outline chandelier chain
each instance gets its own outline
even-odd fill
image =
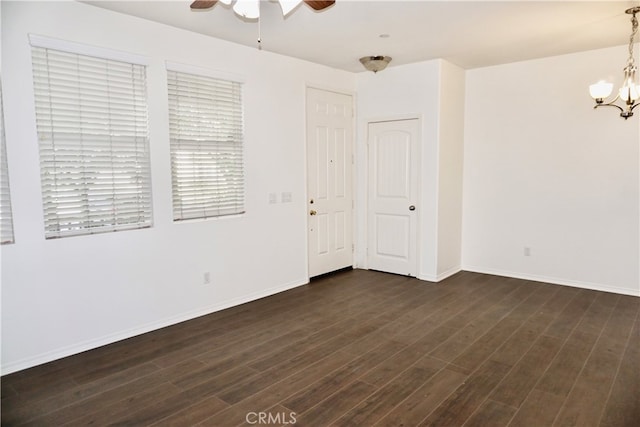
[[[631,21],[632,23],[632,32],[630,36],[629,43],[629,54],[628,65],[629,67],[633,67],[635,62],[633,54],[634,43],[635,37],[638,31],[638,20],[636,16],[636,13],[634,13],[633,12]]]

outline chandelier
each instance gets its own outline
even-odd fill
[[[635,36],[638,31],[638,21],[635,14],[640,13],[640,5],[626,10],[626,14],[631,14],[632,31],[629,41],[629,55],[626,67],[623,69],[624,73],[624,79],[623,84],[615,98],[609,102],[604,102],[611,94],[613,90],[613,84],[602,80],[590,86],[590,94],[597,104],[593,108],[604,106],[610,106],[620,109],[620,116],[626,120],[633,115],[633,110],[639,105],[638,101],[640,97],[640,85],[636,77],[637,66],[635,64],[633,53]],[[622,107],[616,104],[617,99],[623,100],[624,104]]]
[[[190,5],[191,9],[208,9],[212,7],[219,1],[226,5],[230,5],[234,2],[233,9],[237,15],[247,19],[259,19],[260,15],[260,4],[261,0],[214,0],[210,1],[200,0],[196,0]],[[285,17],[301,3],[305,3],[315,10],[322,10],[334,4],[336,0],[329,0],[325,1],[317,0],[277,0]]]

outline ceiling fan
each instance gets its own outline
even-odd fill
[[[334,4],[336,0],[278,0],[282,9],[284,17],[286,16],[301,3],[303,2],[310,6],[313,10],[320,11]],[[233,8],[235,13],[246,18],[253,19],[259,18],[259,10],[260,0],[236,0]],[[195,0],[189,8],[197,10],[208,9],[214,6],[219,1],[229,6],[235,0]]]

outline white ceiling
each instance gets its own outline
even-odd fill
[[[272,0],[263,0],[261,8],[261,32],[263,49],[325,65],[354,72],[364,71],[357,58],[367,55],[387,55],[393,57],[391,66],[439,58],[443,58],[467,69],[613,46],[627,44],[631,30],[630,15],[624,14],[627,8],[639,5],[640,1],[539,1],[523,0],[501,1],[394,1],[340,0],[324,11],[316,12],[303,3],[287,17],[283,19],[279,4]],[[92,1],[86,2],[100,7],[253,47],[257,46],[258,26],[256,22],[246,22],[236,16],[230,8],[221,3],[206,11],[190,11],[190,1],[151,1]],[[380,34],[389,34],[389,38],[380,38]],[[625,58],[620,58],[620,67],[624,65]]]

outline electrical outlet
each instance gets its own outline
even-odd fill
[[[205,272],[203,275],[203,284],[206,285],[207,285],[211,283],[210,272]]]
[[[531,256],[531,248],[529,247],[524,247],[524,256]]]
[[[281,196],[282,198],[282,202],[284,203],[288,203],[292,202],[292,193],[290,192],[282,192]]]

